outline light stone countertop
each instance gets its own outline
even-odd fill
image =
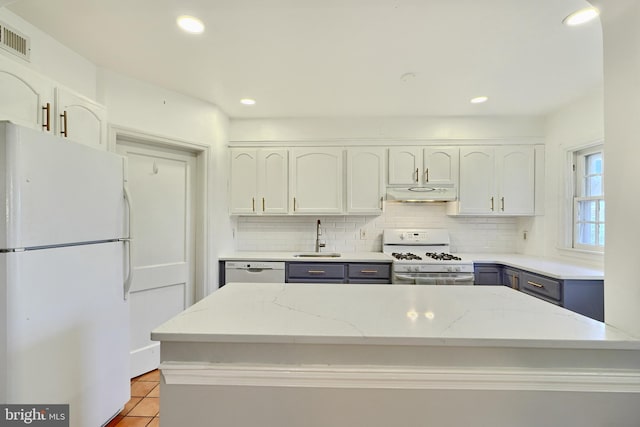
[[[344,252],[340,253],[340,257],[316,257],[316,253],[303,251],[297,252],[276,252],[262,251],[260,252],[241,251],[222,255],[218,258],[222,261],[279,261],[290,262],[294,261],[299,262],[335,262],[339,263],[350,262],[368,262],[391,263],[393,258],[380,252]],[[312,254],[312,257],[296,257],[295,254]],[[330,253],[330,251],[325,251],[325,253]]]
[[[260,284],[238,283],[225,286],[152,331],[152,340],[171,342],[294,344],[322,344],[442,346],[579,349],[640,349],[640,341],[608,325],[545,302],[506,287],[406,286],[307,284]]]
[[[480,254],[463,253],[457,254],[465,259],[473,260],[476,263],[493,263],[500,264],[563,280],[604,280],[604,271],[601,269],[585,267],[565,261],[519,254]]]
[[[479,263],[497,263],[563,280],[604,280],[604,273],[602,269],[584,267],[567,261],[517,254],[493,253],[455,253],[464,259]],[[294,255],[307,252],[270,252],[266,251],[250,252],[240,251],[226,254],[220,257],[220,261],[252,261],[315,262],[374,262],[391,263],[393,258],[380,252],[343,252],[340,257],[295,257]]]

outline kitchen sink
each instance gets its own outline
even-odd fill
[[[341,253],[300,253],[302,254],[297,254],[293,255],[294,257],[301,258],[336,258],[341,257]]]

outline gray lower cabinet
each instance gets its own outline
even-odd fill
[[[474,265],[476,285],[492,285],[499,284],[519,290],[524,293],[557,305],[599,321],[604,321],[604,280],[562,280],[515,268],[498,264],[483,264],[477,263]],[[496,279],[496,275],[500,275],[500,279]]]
[[[503,266],[498,264],[474,264],[474,285],[502,285],[503,283],[502,272]]]
[[[388,263],[336,263],[332,262],[328,263],[324,262],[288,262],[286,267],[287,271],[286,278],[286,283],[338,283],[361,284],[391,284],[391,265]]]

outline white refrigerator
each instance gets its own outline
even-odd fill
[[[120,411],[129,398],[130,390],[129,368],[129,315],[126,297],[126,285],[129,269],[126,233],[128,208],[124,197],[122,157],[7,122],[0,122],[0,287],[0,403],[31,404],[69,404],[70,427],[100,427]]]

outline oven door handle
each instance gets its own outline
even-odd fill
[[[452,277],[454,281],[465,281],[474,280],[474,278],[475,278],[473,274],[469,274],[467,275],[457,275]]]
[[[394,280],[395,279],[403,280],[402,281],[406,283],[404,284],[408,284],[412,283],[415,284],[415,276],[401,274],[395,273],[393,275]]]

